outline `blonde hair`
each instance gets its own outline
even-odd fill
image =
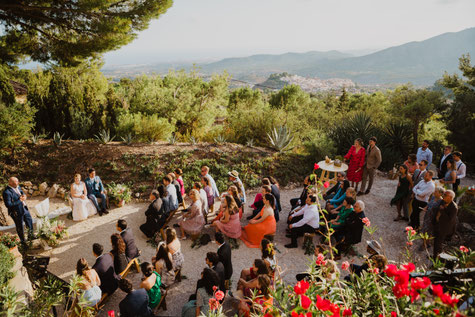
[[[356,192],[355,188],[351,187],[348,187],[346,193],[348,194],[345,196],[349,197],[348,196],[355,198],[356,198]]]
[[[209,172],[209,167],[205,165],[206,166],[202,166],[202,170],[203,169],[207,172]]]
[[[193,190],[190,190],[189,194],[190,196],[192,195],[197,198],[199,199],[200,198],[199,191],[195,189],[191,189]]]
[[[75,179],[78,175],[81,179],[82,177],[80,173],[76,173],[75,175],[74,173],[74,177]]]

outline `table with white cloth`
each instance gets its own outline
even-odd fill
[[[336,166],[334,165],[334,161],[330,161],[330,163],[328,163],[324,160],[319,162],[318,163],[319,167],[322,171],[322,173],[319,179],[319,181],[323,182],[323,183],[327,181],[331,183],[331,184],[335,184],[337,181],[337,173],[340,172],[344,172],[348,170],[348,165],[342,162],[340,166]],[[333,178],[330,178],[331,173],[333,173]]]

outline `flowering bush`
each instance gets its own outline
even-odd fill
[[[112,201],[118,205],[119,205],[122,201],[126,203],[130,201],[132,196],[132,194],[131,190],[127,185],[123,184],[117,184],[113,182],[107,185],[107,193],[111,201]]]
[[[51,219],[44,216],[42,224],[38,232],[38,237],[46,242],[49,246],[53,247],[58,245],[60,240],[64,239],[64,238],[68,237],[68,232],[66,227],[63,221],[58,220],[57,218]]]
[[[13,235],[9,233],[0,233],[0,243],[10,249],[15,247],[15,246],[19,245],[20,241],[19,237],[15,235]]]

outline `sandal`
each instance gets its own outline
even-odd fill
[[[403,219],[403,216],[402,218],[399,214],[395,219],[392,220],[397,221],[399,221]]]

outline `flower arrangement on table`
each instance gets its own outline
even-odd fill
[[[109,197],[109,199],[113,202],[119,207],[121,207],[126,203],[130,201],[132,197],[132,193],[130,188],[127,185],[123,184],[117,184],[113,182],[112,183],[107,185],[107,193]]]
[[[68,237],[68,232],[64,222],[57,219],[58,218],[50,219],[44,216],[42,224],[37,234],[38,238],[46,242],[50,247],[54,247],[58,245],[61,240]]]
[[[1,244],[5,246],[9,249],[12,249],[20,244],[20,240],[18,236],[10,234],[11,233],[0,233],[0,244]]]

